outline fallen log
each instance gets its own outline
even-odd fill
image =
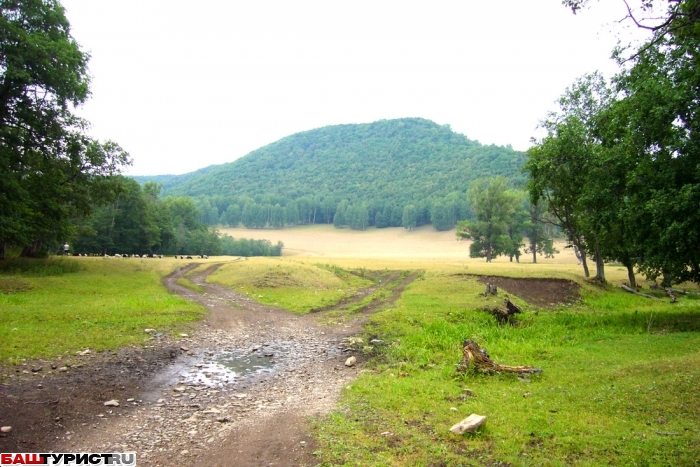
[[[529,366],[514,366],[502,365],[492,361],[486,349],[481,348],[473,339],[466,339],[463,343],[463,359],[457,366],[457,372],[467,372],[471,369],[484,373],[514,373],[518,374],[539,373],[543,370]]]
[[[677,302],[677,298],[673,291],[673,289],[669,288],[664,288],[665,291],[670,298],[671,299],[671,303],[675,303]]]
[[[631,288],[625,284],[622,284],[620,287],[624,290],[628,292],[632,293],[636,295],[652,299],[656,299],[658,298],[651,295],[642,293],[641,293]]]

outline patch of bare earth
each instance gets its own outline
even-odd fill
[[[553,306],[572,303],[580,299],[579,291],[580,287],[576,282],[566,279],[544,278],[517,278],[498,276],[470,275],[463,274],[466,276],[478,278],[484,284],[488,283],[495,284],[498,288],[503,290],[510,294],[520,298],[533,305],[543,307]]]
[[[356,376],[358,369],[345,367],[344,361],[356,351],[348,339],[361,328],[366,316],[360,313],[355,320],[332,327],[319,324],[318,315],[296,316],[284,310],[259,304],[233,291],[204,281],[217,265],[189,278],[204,289],[204,293],[198,293],[176,284],[178,279],[197,266],[189,265],[168,276],[164,282],[170,290],[207,307],[210,315],[188,336],[155,336],[145,346],[32,363],[16,368],[5,368],[4,385],[0,386],[0,424],[13,426],[12,432],[0,435],[0,452],[90,451],[137,452],[139,466],[195,465],[200,466],[296,466],[315,465],[314,443],[307,426],[309,416],[321,416],[334,408],[341,389]],[[407,276],[387,300],[395,300],[415,276]],[[236,365],[236,373],[221,373],[223,356]],[[104,402],[118,399],[119,407],[105,407]]]

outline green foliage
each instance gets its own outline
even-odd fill
[[[402,223],[404,228],[409,231],[414,229],[417,225],[417,221],[418,213],[414,205],[407,205],[404,209],[402,219]]]
[[[0,86],[2,90],[0,101],[0,238],[0,260],[4,257],[5,245],[23,247],[22,256],[43,256],[52,248],[75,233],[75,220],[85,216],[96,202],[111,198],[113,191],[109,178],[130,162],[127,154],[112,141],[102,144],[84,135],[88,123],[71,114],[71,109],[84,103],[89,95],[88,54],[82,52],[70,34],[70,27],[59,1],[26,0],[21,2],[2,1],[0,23]]]
[[[468,192],[469,200],[476,215],[476,221],[464,221],[457,224],[457,237],[473,240],[470,246],[470,257],[485,258],[487,262],[502,254],[509,254],[516,255],[515,250],[519,250],[521,241],[517,240],[520,231],[518,198],[515,192],[509,190],[507,180],[502,177],[474,181]]]
[[[417,211],[416,226],[429,224],[432,204],[440,202],[447,211],[441,230],[453,228],[457,221],[467,219],[470,213],[464,190],[472,180],[483,176],[504,175],[517,185],[526,182],[520,170],[524,160],[523,154],[508,148],[482,145],[454,132],[450,128],[422,119],[398,119],[367,124],[330,126],[292,135],[255,151],[229,164],[209,167],[190,174],[162,179],[165,194],[193,196],[201,213],[200,221],[210,224],[229,221],[224,215],[229,205],[236,204],[243,210],[242,222],[248,228],[279,228],[283,225],[298,225],[325,223],[362,230],[368,226],[386,227],[403,225],[402,217],[405,206],[414,205]],[[336,214],[341,205],[346,208],[336,219]],[[273,212],[277,203],[285,212]]]
[[[274,247],[269,240],[258,240],[241,238],[237,240],[227,234],[220,238],[221,244],[221,251],[223,255],[248,257],[259,256],[281,256],[282,249],[284,245],[280,240]]]
[[[73,244],[73,251],[77,253],[98,254],[198,254],[217,255],[221,253],[221,245],[216,231],[209,230],[199,219],[200,212],[192,199],[187,197],[168,197],[159,201],[160,186],[154,182],[148,182],[142,187],[134,180],[122,177],[114,179],[120,183],[119,193],[113,203],[95,209],[95,213],[82,224],[80,234]]]

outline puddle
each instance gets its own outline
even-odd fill
[[[276,367],[281,365],[282,361],[289,350],[289,346],[285,342],[267,345],[255,346],[245,350],[236,350],[224,351],[207,357],[188,371],[181,372],[181,383],[201,385],[213,387],[220,387],[225,385],[232,384],[251,377],[261,377],[273,373]]]

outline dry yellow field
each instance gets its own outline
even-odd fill
[[[483,258],[469,258],[469,242],[457,240],[454,230],[438,232],[430,226],[425,226],[409,232],[402,228],[369,229],[365,231],[335,228],[331,225],[313,225],[277,230],[262,230],[239,228],[221,228],[219,232],[238,238],[266,239],[274,243],[281,240],[284,244],[283,257],[292,260],[335,263],[347,267],[424,269],[452,273],[459,271],[471,273],[539,277],[582,277],[582,270],[571,249],[564,249],[564,243],[557,244],[560,253],[550,260],[538,255],[538,264],[532,264],[532,255],[526,254],[520,257],[521,263],[511,263],[508,257],[498,257],[488,265]],[[607,279],[613,282],[621,282],[627,279],[626,269],[610,265],[606,270]],[[589,268],[594,272],[594,264],[589,263]]]

